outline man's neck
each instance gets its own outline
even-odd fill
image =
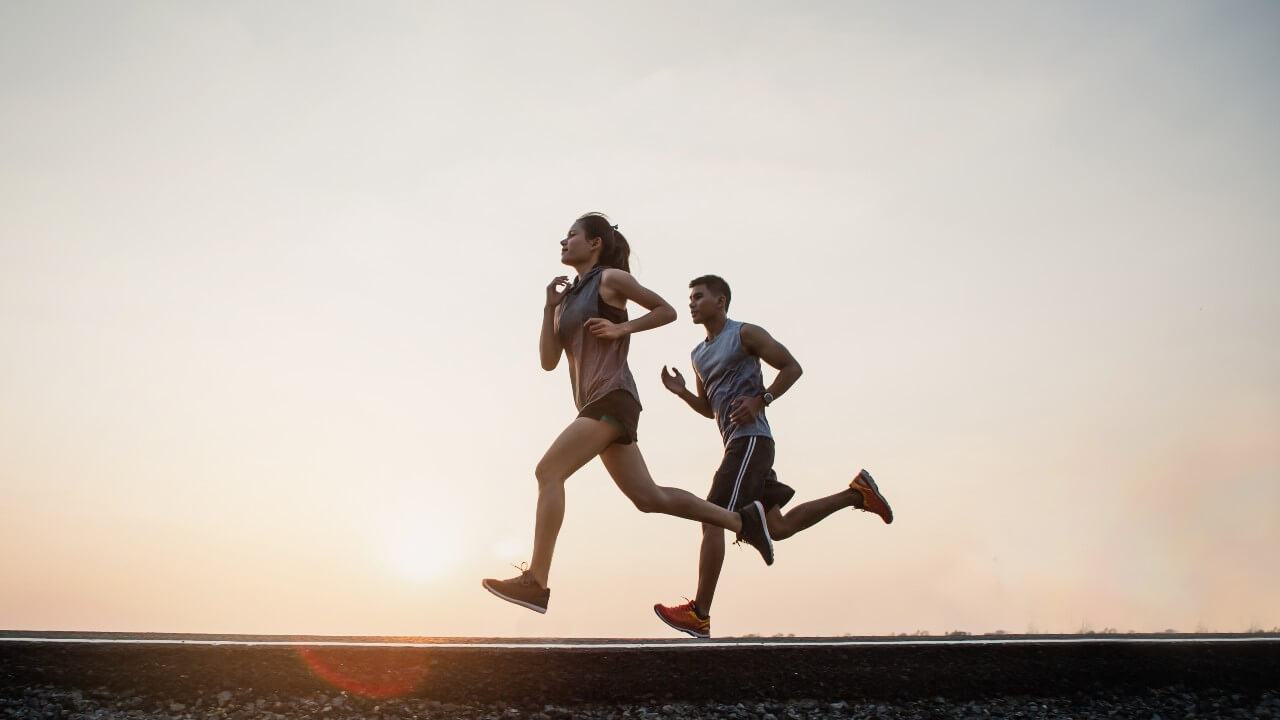
[[[723,315],[709,320],[704,324],[707,334],[707,339],[711,340],[718,336],[723,330],[728,320],[727,315]]]

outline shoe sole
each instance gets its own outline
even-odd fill
[[[526,608],[542,614],[546,614],[546,607],[533,604],[504,594],[495,589],[488,584],[487,580],[482,580],[482,587],[495,596],[506,601]]]
[[[882,516],[882,520],[887,524],[891,524],[893,519],[893,513],[890,505],[880,492],[871,474],[864,469],[860,469],[859,476],[865,479],[870,489],[875,495],[878,500],[884,507],[888,514],[887,519]]]
[[[683,632],[693,637],[703,639],[710,638],[709,633],[703,634],[674,624],[659,612],[655,606],[654,613],[663,622],[670,627],[678,631]]]
[[[771,566],[775,558],[775,551],[773,541],[768,529],[766,514],[762,504],[758,500],[751,503],[755,506],[758,512],[762,530],[768,549],[768,555],[764,557],[767,566]]]

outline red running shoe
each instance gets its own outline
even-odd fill
[[[864,504],[859,509],[873,513],[881,517],[885,524],[890,524],[893,520],[893,511],[881,493],[872,477],[865,469],[861,469],[858,475],[851,481],[849,486],[861,495]]]
[[[654,605],[654,611],[659,618],[672,628],[698,638],[710,638],[710,618],[699,618],[693,609],[691,602],[676,606]]]

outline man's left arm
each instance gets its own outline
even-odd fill
[[[789,390],[803,373],[801,366],[790,352],[764,329],[756,325],[742,324],[740,331],[740,338],[745,348],[778,371],[772,383],[768,385],[765,391],[775,400]],[[734,408],[729,418],[738,425],[752,421],[764,409],[764,401],[762,395],[751,398],[738,398]]]

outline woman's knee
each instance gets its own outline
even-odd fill
[[[661,512],[665,509],[666,505],[663,495],[659,492],[646,491],[646,492],[637,493],[630,496],[631,501],[638,510],[645,513],[652,513]]]
[[[535,468],[535,476],[540,487],[550,485],[559,484],[563,484],[566,478],[563,472],[546,461],[540,461]]]

